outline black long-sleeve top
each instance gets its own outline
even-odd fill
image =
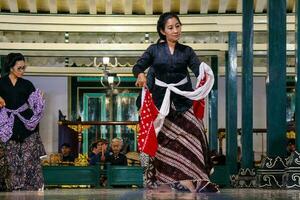
[[[14,87],[11,81],[8,76],[1,77],[0,80],[0,96],[4,99],[6,104],[6,108],[14,110],[18,109],[21,106],[26,103],[31,93],[35,91],[35,88],[33,84],[28,80],[22,78],[18,78],[16,83]],[[27,129],[26,128],[21,120],[16,116],[15,117],[13,129],[13,134],[10,140],[13,140],[19,142],[23,142],[25,138],[26,138],[36,131],[36,130],[31,131]],[[31,119],[30,118],[33,114],[32,109],[28,109],[23,112],[19,113],[27,119]]]
[[[121,153],[117,154],[119,155],[114,155],[112,152],[109,154],[110,155],[106,157],[106,162],[110,163],[112,165],[125,165],[126,167],[127,163],[127,157]]]
[[[186,77],[188,77],[188,82],[183,85],[177,86],[178,89],[185,91],[192,91],[192,84],[189,75],[188,71],[188,67],[192,70],[196,77],[198,78],[200,61],[195,53],[191,47],[178,43],[176,45],[172,55],[166,42],[161,43],[153,44],[148,47],[148,48],[138,60],[133,69],[133,73],[136,78],[140,72],[141,74],[150,66],[154,68],[154,77],[168,84],[171,83],[176,83],[180,81]],[[171,101],[174,105],[177,112],[183,112],[189,109],[192,105],[192,100],[186,98],[180,95],[171,92]],[[158,109],[160,109],[163,99],[165,94],[166,88],[158,86],[154,84],[152,90],[152,97],[155,104]]]

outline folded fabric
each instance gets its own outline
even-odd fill
[[[11,137],[13,133],[13,128],[15,117],[16,116],[23,122],[27,130],[33,131],[39,123],[43,115],[43,112],[45,108],[45,100],[43,99],[42,92],[38,89],[35,90],[37,91],[32,92],[29,97],[27,101],[29,102],[22,105],[22,106],[15,110],[7,109],[9,108],[4,107],[0,109],[0,138],[2,142],[7,142]],[[33,116],[29,119],[25,119],[20,113],[26,110],[30,108],[33,112]]]
[[[200,120],[202,120],[204,116],[205,106],[205,99],[201,99],[199,100],[193,100],[193,110],[196,117]],[[203,86],[206,81],[206,77],[203,79],[202,79],[198,86],[196,88]]]
[[[143,91],[144,96],[143,99],[144,99],[140,112],[139,132],[138,139],[138,150],[147,154],[152,157],[155,156],[158,146],[155,130],[153,122],[154,122],[159,112],[154,103],[152,99],[151,94],[149,90],[144,88]]]
[[[158,115],[155,121],[154,120],[154,125],[156,134],[158,134],[163,125],[164,120],[167,115],[168,115],[171,103],[170,100],[171,91],[175,93],[183,96],[189,99],[194,100],[199,100],[203,99],[208,95],[212,88],[214,83],[214,76],[213,72],[209,66],[206,63],[202,62],[199,67],[199,75],[197,78],[197,86],[201,85],[202,86],[198,87],[193,91],[181,91],[176,87],[186,83],[187,82],[187,78],[185,78],[177,83],[168,84],[161,81],[157,79],[155,79],[155,84],[162,87],[165,87],[166,89],[165,95]],[[202,85],[200,84],[202,79],[205,79],[205,83]]]

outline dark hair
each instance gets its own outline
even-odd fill
[[[295,145],[295,139],[288,139],[288,144]]]
[[[68,143],[64,143],[61,145],[61,149],[63,147],[71,148],[70,144]]]
[[[100,142],[104,144],[108,144],[108,141],[106,139],[102,139],[102,138],[98,140],[98,144]]]
[[[164,36],[160,31],[165,29],[165,27],[167,20],[171,19],[172,18],[176,18],[180,24],[181,26],[182,24],[178,16],[177,15],[177,14],[171,12],[167,12],[162,14],[161,14],[158,20],[157,25],[157,33],[159,34],[159,38],[158,42],[160,42],[162,40],[166,40],[165,34]]]
[[[99,142],[97,141],[95,142],[93,142],[91,146],[91,151],[93,151],[96,147],[97,149],[97,146]]]
[[[4,72],[9,73],[11,68],[13,68],[15,65],[17,61],[25,61],[25,60],[24,56],[20,53],[10,53],[6,56],[4,64]]]

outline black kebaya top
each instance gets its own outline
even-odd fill
[[[31,93],[35,91],[35,88],[31,82],[27,80],[22,78],[18,78],[16,83],[15,86],[14,86],[8,76],[1,77],[0,80],[0,96],[4,99],[6,104],[6,108],[13,110],[15,110],[22,106],[22,105],[26,103]],[[27,129],[26,129],[23,123],[16,115],[15,117],[13,129],[13,134],[10,140],[14,140],[18,142],[23,142],[25,138],[29,136],[37,130],[31,131]],[[27,119],[31,119],[30,118],[33,114],[32,109],[28,109],[23,112],[19,113]]]
[[[168,84],[171,83],[176,83],[180,81],[186,77],[188,77],[188,82],[183,85],[177,86],[177,88],[183,91],[192,91],[192,84],[189,76],[188,69],[189,68],[192,70],[196,77],[197,77],[199,73],[199,69],[200,61],[195,53],[191,47],[178,43],[175,46],[173,54],[172,55],[170,51],[166,42],[151,44],[148,48],[138,60],[133,69],[133,74],[137,77],[139,73],[143,73],[148,67],[153,67],[154,71],[154,75],[157,79],[162,81]],[[192,100],[186,98],[180,95],[171,92],[171,102],[174,104],[176,111],[181,112],[188,110],[192,105]],[[155,104],[159,110],[163,100],[165,94],[166,88],[158,86],[154,84],[152,90],[152,97]]]

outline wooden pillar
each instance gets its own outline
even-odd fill
[[[270,157],[277,157],[275,156],[286,157],[286,0],[268,0],[268,35],[269,39],[268,46],[268,69],[267,106],[267,155]]]
[[[212,56],[211,59],[211,67],[213,71],[215,80],[213,87],[209,95],[209,144],[210,150],[218,150],[218,57],[216,56]]]
[[[226,163],[229,170],[229,174],[237,174],[237,32],[229,32],[228,39],[228,54],[226,57],[227,60],[226,65]]]
[[[242,101],[242,152],[241,168],[253,168],[253,6],[254,2],[247,0],[243,0],[243,14],[242,33],[243,37],[242,44]]]
[[[286,0],[268,0],[268,69],[266,90],[267,96],[267,157],[262,162],[260,167],[257,171],[258,188],[283,188],[289,181],[287,180],[289,175],[286,170],[287,168],[285,158],[287,156],[286,143],[287,143],[286,136],[286,130],[287,126],[286,117],[286,42]],[[272,176],[272,182],[270,179]]]

